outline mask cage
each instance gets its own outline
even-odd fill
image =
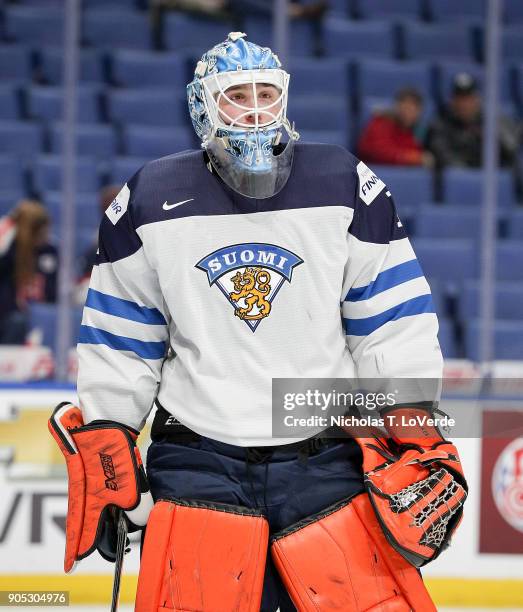
[[[269,128],[273,130],[283,126],[288,127],[287,110],[289,74],[279,69],[263,69],[259,70],[238,70],[234,72],[224,72],[209,75],[201,80],[204,95],[203,100],[206,112],[212,127],[212,135],[219,129],[235,132],[251,132],[255,133]],[[230,87],[247,84],[252,86],[252,98],[255,106],[246,106],[231,99],[226,92]],[[257,85],[273,85],[280,93],[276,99],[267,106],[260,106],[258,100]],[[224,99],[235,108],[242,111],[237,118],[229,117],[225,111],[219,109],[219,102]],[[244,118],[252,113],[255,117],[255,124],[250,124],[241,123]],[[269,115],[269,120],[264,122],[259,121],[261,115]],[[228,122],[224,120],[223,115],[227,118]]]

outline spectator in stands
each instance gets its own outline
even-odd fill
[[[328,7],[328,0],[294,0],[288,3],[288,11],[290,19],[321,19]],[[271,0],[228,0],[228,8],[234,13],[241,16],[248,15],[272,16],[274,8],[274,2]]]
[[[482,128],[483,122],[481,104],[481,98],[477,81],[470,75],[466,73],[461,73],[454,76],[451,99],[449,104],[432,124],[429,130],[427,141],[427,146],[434,156],[438,167],[455,166],[476,168],[482,165],[482,149],[483,145]],[[502,117],[499,122],[500,164],[504,166],[515,166],[517,159],[517,153],[520,143],[520,127],[510,119]]]
[[[150,5],[153,25],[158,29],[164,11],[172,10],[185,11],[212,17],[221,17],[225,16],[227,7],[227,0],[150,0]]]
[[[364,161],[369,163],[398,165],[433,166],[433,156],[424,150],[420,133],[420,119],[423,108],[423,99],[420,93],[414,88],[403,88],[396,94],[394,107],[387,111],[375,114],[363,130],[358,143],[358,156]]]
[[[244,18],[248,16],[254,16],[272,18],[274,9],[273,0],[149,0],[153,37],[156,41],[156,45],[161,49],[162,43],[163,17],[167,11],[178,10],[216,19],[233,19],[236,30],[245,30]],[[314,46],[314,54],[320,56],[324,53],[323,48],[322,25],[324,15],[329,5],[329,0],[291,0],[288,4],[288,14],[291,19],[307,20],[311,21]]]
[[[264,16],[272,16],[274,4],[272,0],[150,0],[150,5],[153,11],[160,9],[169,10],[180,10],[220,17],[224,15],[227,10],[236,15],[256,14]],[[288,5],[289,17],[294,18],[321,18],[328,6],[328,0],[292,0]]]
[[[20,344],[24,342],[27,330],[26,304],[30,301],[54,301],[56,297],[57,250],[48,242],[49,218],[46,210],[39,202],[23,199],[10,214],[0,219],[0,344]]]
[[[89,284],[92,269],[96,261],[96,257],[98,246],[98,231],[93,237],[93,242],[88,251],[81,256],[77,270],[80,270],[80,277],[77,282],[74,298],[76,304],[83,305],[85,301]],[[116,185],[111,185],[103,188],[100,192],[99,196],[100,218],[102,218],[106,210],[117,196],[121,188]]]

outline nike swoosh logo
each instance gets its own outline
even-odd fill
[[[185,200],[174,204],[169,204],[166,200],[163,205],[163,209],[167,211],[173,209],[186,203],[194,200],[194,198],[190,198],[192,199]]]

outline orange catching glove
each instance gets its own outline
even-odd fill
[[[456,447],[442,437],[437,427],[426,422],[432,418],[432,410],[419,406],[402,406],[382,414],[392,439],[377,436],[355,438],[363,451],[363,468],[365,485],[378,519],[390,544],[415,566],[420,567],[434,559],[449,545],[451,537],[461,520],[468,489]]]
[[[127,520],[132,530],[144,527],[153,505],[139,451],[135,444],[138,433],[118,423],[111,421],[94,421],[84,426],[80,408],[65,402],[56,407],[48,423],[49,431],[58,444],[66,460],[69,483],[68,513],[66,523],[66,546],[64,564],[64,572],[71,572],[76,561],[86,557],[97,549],[104,558],[110,561],[115,561],[117,540],[116,529],[118,509],[125,510]]]

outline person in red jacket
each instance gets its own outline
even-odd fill
[[[396,94],[394,106],[391,110],[375,114],[363,130],[358,143],[358,155],[364,162],[378,164],[411,165],[420,165],[431,166],[433,160],[432,155],[424,150],[422,144],[416,134],[416,128],[422,112],[423,104],[423,99],[417,90],[410,88],[403,88]]]

